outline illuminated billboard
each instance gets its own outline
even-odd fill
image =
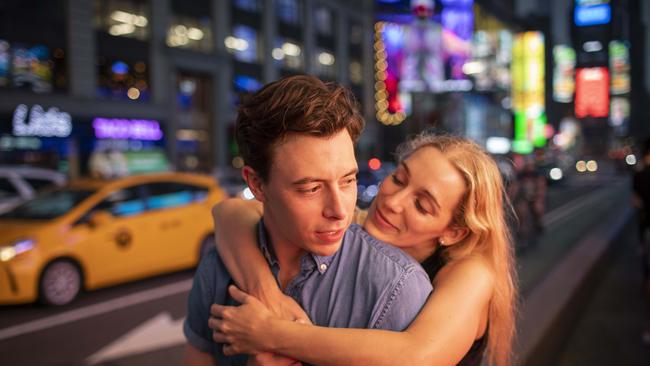
[[[574,22],[576,26],[590,26],[606,24],[610,23],[611,17],[611,9],[609,4],[600,4],[596,5],[591,5],[583,6],[579,5],[575,7],[574,12]]]
[[[454,68],[449,66],[447,62],[465,62],[470,52],[470,42],[466,42],[440,26],[440,24],[428,20],[426,21],[417,21],[412,24],[401,24],[389,22],[378,22],[375,27],[375,94],[377,117],[380,122],[391,125],[401,123],[411,111],[409,94],[415,92],[438,93],[456,91],[469,91],[472,87],[471,81],[464,79],[454,79]],[[463,66],[459,64],[461,74]]]
[[[512,104],[515,117],[515,134],[512,147],[514,152],[524,154],[532,152],[535,147],[543,147],[546,143],[545,127],[546,123],[545,107],[544,68],[544,35],[540,32],[531,31],[517,34],[513,43],[513,56],[511,68],[512,72]]]
[[[575,90],[575,82],[574,75],[576,60],[576,53],[572,48],[566,45],[556,45],[553,49],[554,66],[553,75],[553,99],[558,102],[567,103],[573,101],[573,97]]]
[[[481,6],[475,5],[475,29],[471,45],[471,60],[463,65],[463,72],[473,80],[475,90],[484,91],[492,91],[496,90],[509,91],[511,87],[511,70],[513,34],[506,25],[488,13]]]
[[[625,94],[630,92],[630,73],[629,75],[630,65],[629,50],[627,45],[621,41],[611,41],[609,45],[609,67],[611,74],[611,95],[618,95]]]
[[[595,67],[593,68],[581,68],[576,71],[576,77],[575,115],[579,118],[592,117],[600,118],[601,117],[608,117],[609,111],[609,70],[605,67]]]

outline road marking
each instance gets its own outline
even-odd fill
[[[587,195],[587,197],[579,197],[570,201],[566,204],[556,208],[545,215],[542,220],[544,226],[548,227],[565,218],[571,215],[582,208],[591,204],[607,195],[610,191],[607,189],[601,189]]]
[[[168,312],[162,312],[134,328],[130,331],[103,348],[86,359],[85,364],[92,365],[133,355],[144,353],[185,343],[183,331],[182,332],[184,317],[175,321]]]
[[[107,313],[135,305],[151,301],[190,290],[192,285],[193,279],[189,279],[156,288],[117,298],[104,302],[73,310],[10,327],[2,329],[0,329],[0,340],[11,338],[29,333],[43,330],[64,324]]]

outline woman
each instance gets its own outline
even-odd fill
[[[421,263],[432,280],[434,290],[421,312],[404,332],[317,327],[279,318],[275,314],[296,314],[281,293],[256,245],[253,228],[260,216],[259,210],[252,209],[249,202],[228,203],[214,210],[220,254],[238,284],[252,297],[232,287],[231,293],[243,305],[238,307],[213,306],[210,327],[215,330],[214,341],[225,343],[224,350],[227,354],[272,352],[319,365],[362,364],[428,364],[443,365],[450,364],[479,365],[485,349],[490,364],[505,365],[509,364],[514,328],[514,304],[516,295],[511,244],[504,214],[505,197],[501,177],[494,161],[476,144],[461,138],[445,136],[421,135],[398,148],[399,165],[396,171],[383,182],[363,224],[364,229],[373,236],[402,249]],[[248,229],[244,232],[233,228],[243,222]],[[274,313],[268,310],[263,303],[274,309]],[[236,241],[238,246],[236,252],[232,246]]]

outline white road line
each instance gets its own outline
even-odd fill
[[[550,212],[543,216],[543,222],[544,226],[548,227],[565,218],[580,209],[602,198],[609,193],[609,189],[600,189],[587,195],[587,197],[579,197],[571,201],[566,204],[556,208]]]
[[[33,332],[39,331],[75,321],[107,313],[135,305],[151,301],[190,290],[193,280],[189,279],[156,288],[117,298],[104,302],[73,310],[21,324],[2,329],[0,329],[0,341],[6,339]]]

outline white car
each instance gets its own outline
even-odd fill
[[[21,166],[17,167],[7,166],[0,166],[0,214],[8,211],[25,201],[35,197],[40,190],[63,185],[67,182],[67,178],[65,174],[56,171],[45,169]]]

